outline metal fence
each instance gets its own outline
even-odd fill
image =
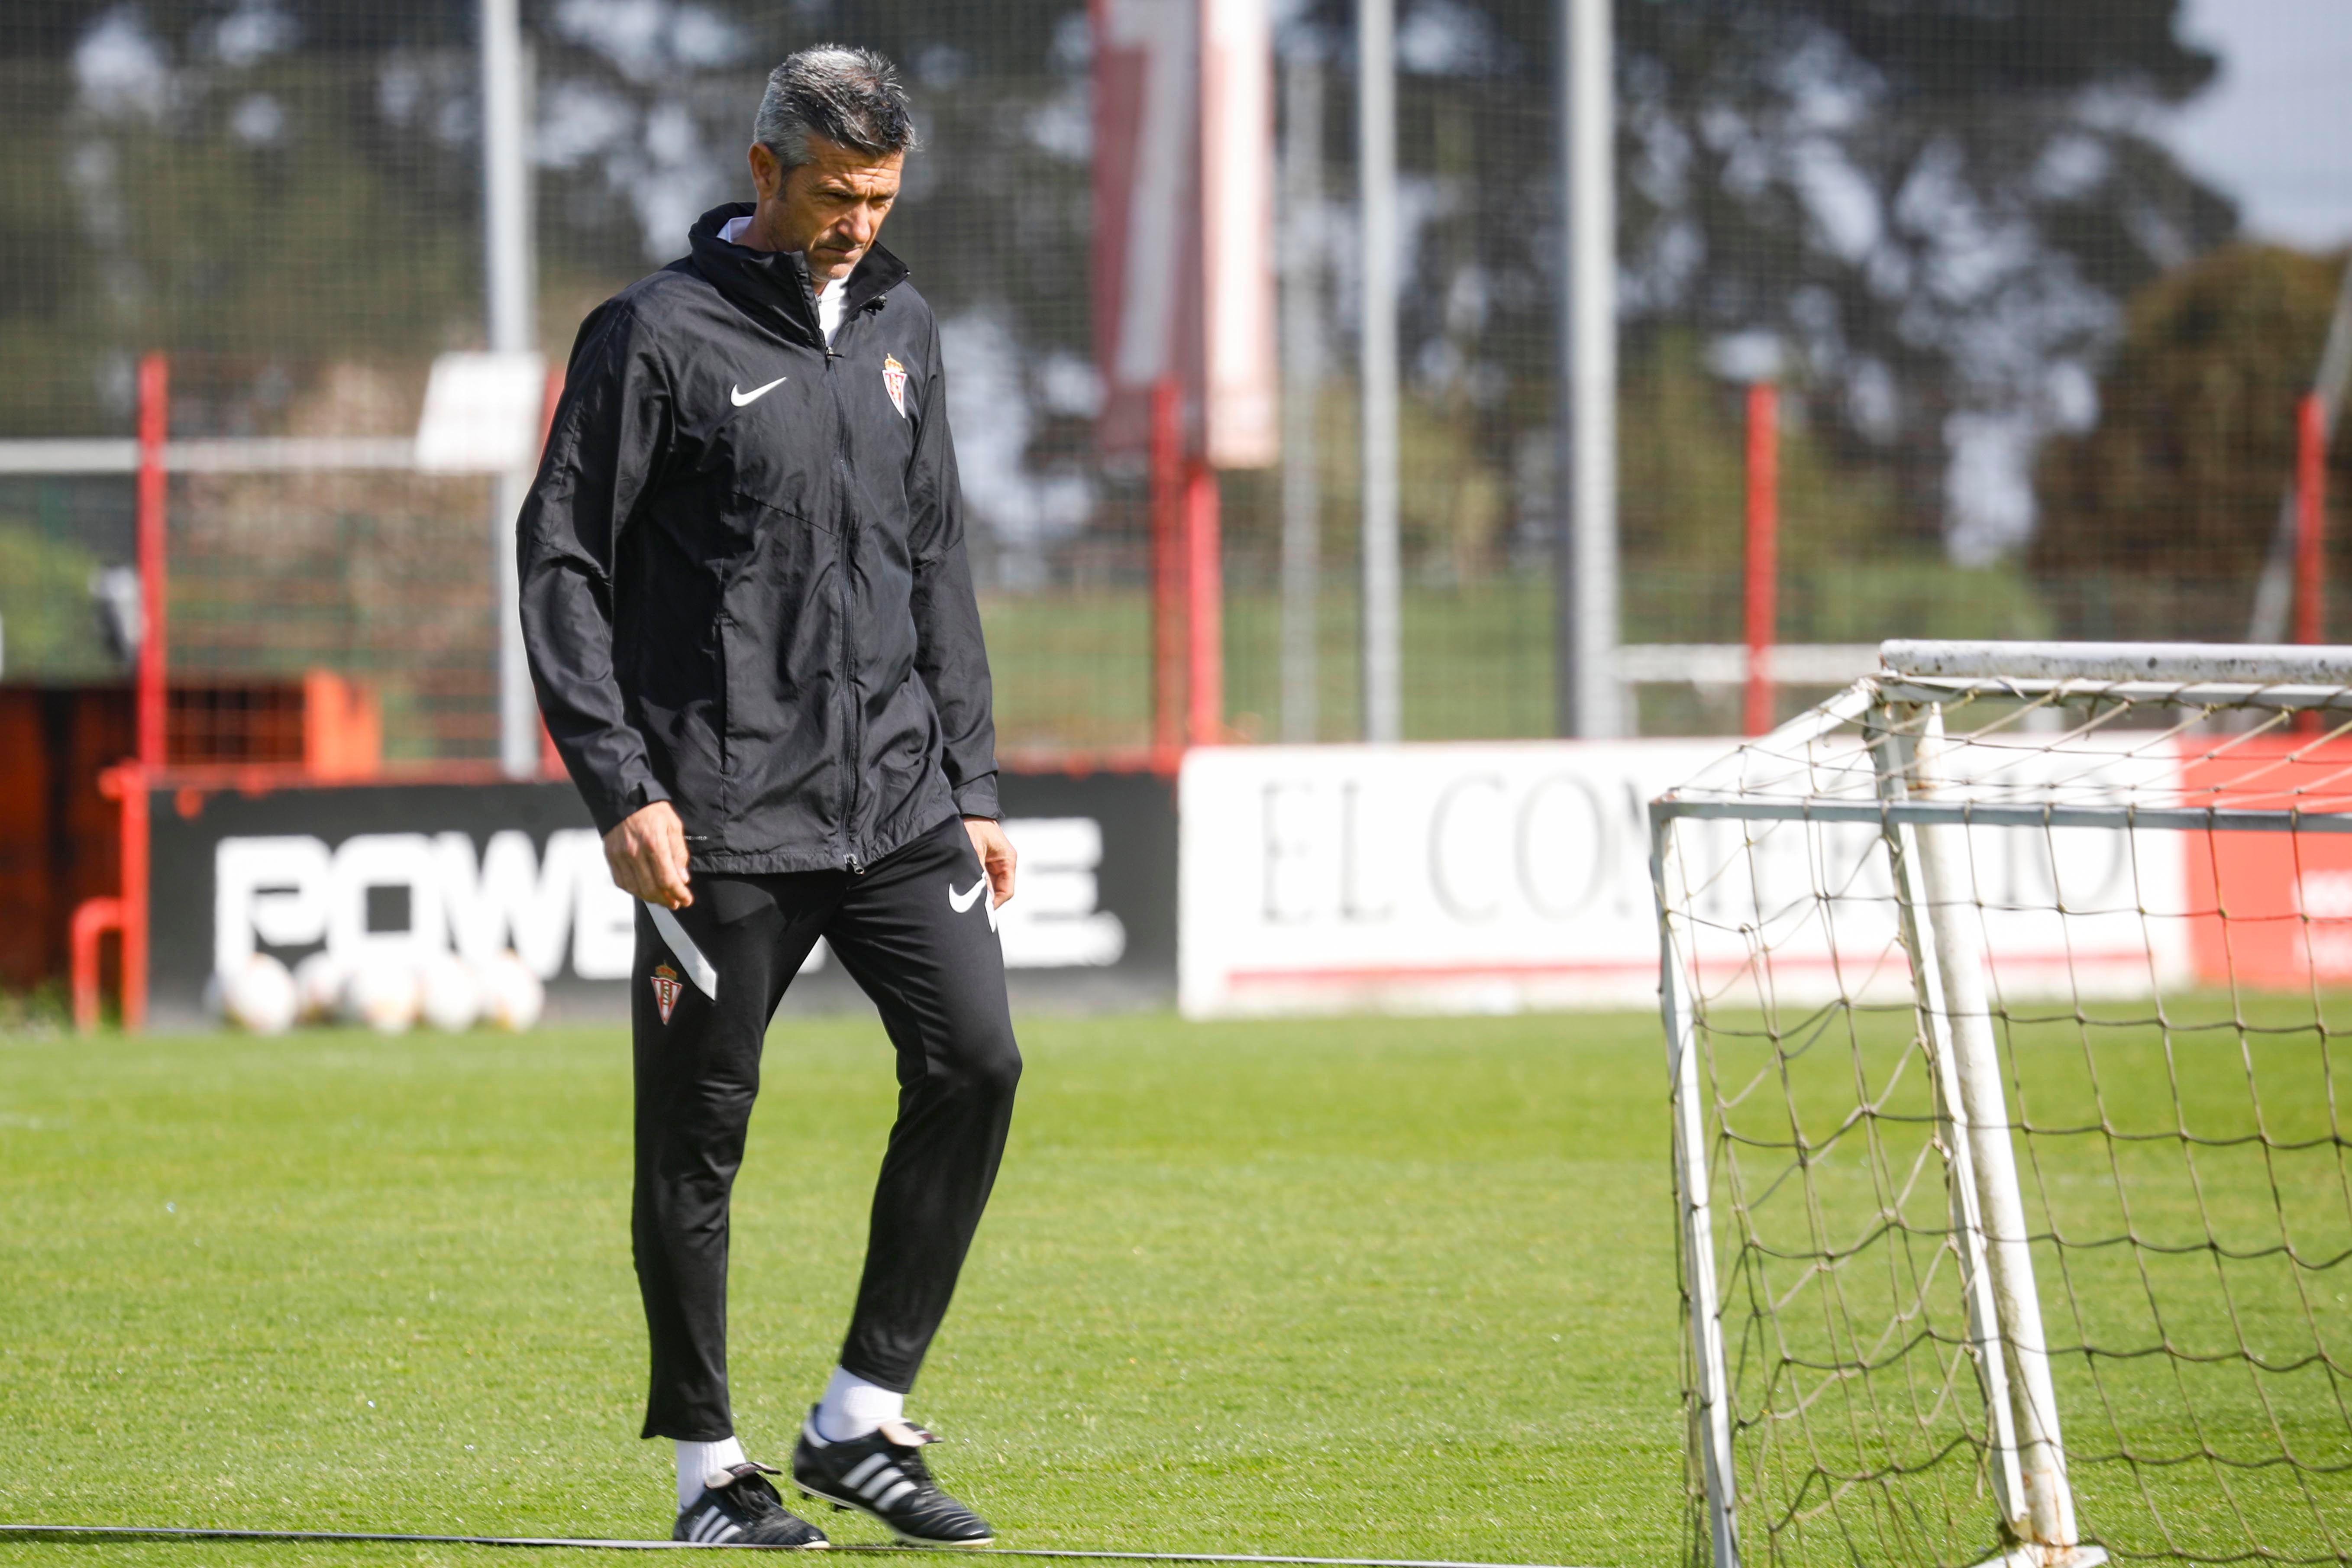
[[[1741,641],[1746,384],[1779,383],[1780,638],[1842,645],[1895,636],[2247,637],[2344,262],[2239,242],[2231,205],[2174,163],[2151,127],[2210,74],[2160,0],[2018,7],[1626,2],[1617,6],[1622,616],[1631,644]],[[349,0],[26,1],[0,17],[0,441],[128,437],[140,353],[173,355],[173,436],[399,437],[412,431],[429,357],[482,341],[479,112],[470,6],[372,7]],[[557,358],[591,304],[681,250],[694,216],[748,189],[741,154],[763,70],[788,49],[834,37],[881,47],[908,67],[926,137],[886,237],[940,313],[1007,752],[1101,753],[1146,746],[1153,696],[1146,477],[1096,452],[1088,13],[1067,1],[556,0],[529,6],[540,341]],[[1410,0],[1400,23],[1404,733],[1414,738],[1543,735],[1552,729],[1553,342],[1552,6],[1526,0]],[[173,667],[208,678],[329,668],[380,689],[388,756],[488,757],[496,751],[488,485],[367,470],[177,477],[171,496]],[[1359,304],[1349,11],[1316,0],[1280,14],[1282,193],[1266,247],[1285,267],[1285,368],[1297,468],[1223,474],[1225,720],[1239,738],[1356,734],[1354,358]],[[9,681],[121,679],[101,610],[131,547],[128,476],[0,473],[0,628]],[[1291,626],[1313,668],[1285,693],[1279,560],[1286,491],[1318,521],[1313,626]],[[1740,722],[1736,689],[1685,680],[1640,686],[1643,731],[1704,732]]]

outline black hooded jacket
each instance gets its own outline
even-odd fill
[[[970,572],[935,320],[898,259],[876,245],[847,279],[844,314],[828,353],[802,254],[746,249],[718,236],[748,204],[709,211],[690,230],[691,255],[627,288],[591,313],[580,331],[541,468],[518,524],[521,616],[533,679],[549,731],[601,830],[654,801],[670,800],[685,823],[692,868],[719,872],[856,871],[954,816],[998,816],[990,680]]]

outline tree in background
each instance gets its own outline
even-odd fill
[[[2152,135],[2153,116],[2200,89],[2215,62],[2176,38],[2179,0],[2079,0],[2044,6],[1943,0],[1619,0],[1620,184],[1627,365],[1669,344],[1769,337],[1827,454],[1891,478],[1880,528],[1980,560],[2020,544],[2032,525],[2032,453],[2081,405],[2132,293],[2230,237],[2230,205],[2181,171]],[[0,125],[14,151],[0,167],[0,353],[16,371],[0,401],[6,434],[100,434],[126,426],[131,356],[148,346],[314,360],[347,353],[421,358],[478,331],[478,153],[470,0],[391,6],[341,0],[22,0],[0,22]],[[746,109],[764,68],[788,48],[835,35],[881,46],[908,64],[932,134],[892,233],[939,305],[968,331],[966,384],[991,388],[965,463],[977,504],[1006,527],[1049,512],[1072,528],[1087,514],[1087,15],[1079,0],[531,0],[523,8],[536,58],[542,337],[560,348],[584,304],[678,251],[687,218],[740,188]],[[1447,479],[1423,555],[1465,571],[1546,526],[1531,459],[1549,417],[1559,229],[1549,209],[1551,0],[1401,0],[1401,138],[1411,229],[1401,321],[1413,393],[1457,432],[1441,460],[1478,464],[1475,480]],[[1332,172],[1315,225],[1330,254],[1338,365],[1353,326],[1348,0],[1311,0],[1285,24],[1284,51],[1326,60]],[[217,427],[270,429],[283,412],[247,399]]]
[[[1634,322],[1689,323],[1719,332],[1770,331],[1845,455],[1892,466],[1904,526],[1943,541],[1962,560],[1983,560],[2023,542],[2034,523],[2026,480],[2034,447],[2113,342],[2123,301],[2160,274],[2228,239],[2236,221],[2231,205],[2183,171],[2153,136],[2152,113],[2192,97],[2211,77],[2216,62],[2177,38],[2178,0],[2084,0],[2055,5],[1987,5],[1976,0],[1711,0],[1711,4],[1619,4],[1622,241]]]
[[[2147,286],[2130,303],[2120,349],[2099,383],[2096,426],[2054,443],[2045,451],[2037,475],[2044,516],[2030,558],[2039,574],[2107,573],[2147,578],[2224,580],[2250,605],[2250,583],[2263,563],[2294,466],[2296,404],[2311,387],[2346,260],[2314,257],[2274,246],[2242,245],[2228,247]],[[2338,442],[2337,471],[2352,473]]]
[[[2080,0],[2041,5],[1936,0],[1617,0],[1616,10],[1621,310],[1629,368],[1663,345],[1742,337],[1761,342],[1808,402],[1812,427],[1837,458],[1894,477],[1879,532],[1943,544],[1963,561],[1983,561],[2021,547],[2033,528],[2032,461],[2039,441],[2078,412],[2135,291],[2232,237],[2233,206],[2181,168],[2157,137],[2160,117],[2210,82],[2216,60],[2179,39],[2179,0]],[[1550,163],[1553,0],[1402,0],[1400,157],[1413,193],[1401,327],[1408,366],[1433,360],[1474,387],[1486,379],[1548,398],[1552,351],[1549,308],[1561,259]],[[1286,33],[1286,49],[1330,60],[1342,110],[1352,14],[1349,0],[1315,0]],[[1496,405],[1487,461],[1507,472],[1526,408]],[[1447,324],[1445,302],[1466,295],[1481,302],[1475,342]]]

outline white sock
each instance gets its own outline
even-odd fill
[[[693,1442],[678,1440],[675,1443],[678,1505],[681,1510],[690,1506],[706,1489],[709,1478],[747,1459],[739,1439],[732,1436],[715,1442]]]
[[[884,1420],[898,1420],[903,1417],[904,1395],[871,1383],[837,1367],[827,1385],[814,1418],[817,1436],[827,1443],[855,1440],[877,1430]]]

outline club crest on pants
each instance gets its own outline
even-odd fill
[[[666,1026],[669,1021],[681,992],[681,977],[668,965],[665,963],[656,966],[649,979],[662,1021]]]
[[[903,418],[906,414],[904,397],[908,376],[905,367],[892,356],[886,354],[883,370],[886,389],[896,409]]]

